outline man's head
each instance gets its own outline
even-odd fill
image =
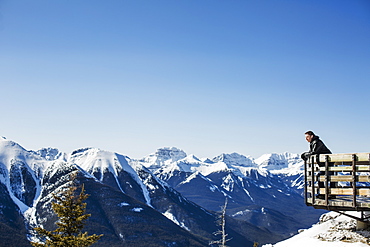
[[[315,135],[312,131],[309,131],[305,132],[305,138],[307,142],[311,142],[313,139]]]

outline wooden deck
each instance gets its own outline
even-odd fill
[[[370,211],[370,153],[355,153],[353,154],[323,154],[312,156],[305,164],[305,201],[308,206],[312,206],[316,208],[336,211],[341,210],[349,211],[353,210],[358,211]]]

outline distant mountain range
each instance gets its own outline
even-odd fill
[[[55,229],[56,218],[51,209],[52,194],[57,193],[65,188],[70,172],[79,171],[77,181],[84,184],[86,191],[90,196],[87,200],[87,212],[92,215],[88,220],[85,230],[92,234],[104,234],[100,241],[92,246],[209,246],[210,241],[220,239],[213,234],[220,228],[217,222],[220,208],[228,197],[226,229],[230,241],[228,246],[253,246],[253,242],[266,243],[274,243],[297,233],[297,229],[310,227],[324,211],[305,206],[303,199],[302,163],[298,155],[289,153],[279,154],[267,154],[255,159],[235,153],[220,155],[211,159],[200,159],[177,148],[162,148],[144,158],[137,160],[115,153],[93,148],[82,148],[67,154],[53,148],[47,148],[36,151],[28,151],[15,142],[0,137],[0,241],[3,246],[30,246],[28,240],[35,240],[35,234],[32,228],[36,226],[42,226],[48,230]]]

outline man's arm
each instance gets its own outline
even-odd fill
[[[305,152],[301,154],[301,159],[304,159],[302,160],[307,161],[310,155],[310,152]]]

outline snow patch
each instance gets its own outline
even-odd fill
[[[198,176],[199,172],[195,172],[192,174],[179,184],[180,185],[182,185],[188,183],[192,180],[194,179]]]
[[[144,210],[143,208],[135,208],[131,209],[131,211],[135,212],[139,212],[138,213]]]
[[[247,189],[243,188],[244,191],[248,196],[251,200],[251,201],[255,202],[254,201],[253,197],[252,197]]]
[[[163,215],[179,226],[184,229],[188,231],[189,231],[191,230],[187,227],[186,226],[184,223],[185,222],[179,222],[176,218],[170,211],[171,210],[167,210],[164,214],[163,212]]]
[[[232,215],[232,217],[242,216],[243,215],[247,214],[251,212],[251,210],[245,209],[247,210],[239,211],[237,212]]]

